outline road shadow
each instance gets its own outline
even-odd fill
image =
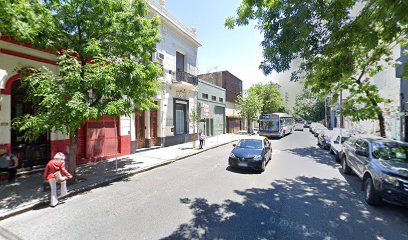
[[[338,169],[340,165],[336,164],[336,163],[334,155],[330,154],[329,151],[323,149],[319,147],[303,147],[299,148],[295,148],[282,150],[284,151],[297,156],[301,157],[310,158],[314,160],[315,162],[327,165],[334,168]]]
[[[408,239],[408,210],[400,207],[375,208],[364,205],[353,188],[348,187],[347,182],[337,179],[324,179],[305,177],[301,177],[294,179],[287,179],[273,182],[269,188],[251,188],[243,191],[235,190],[236,195],[243,199],[238,201],[226,200],[221,203],[210,203],[206,198],[181,198],[179,202],[191,210],[193,217],[189,222],[182,224],[171,234],[163,239],[357,239],[361,240],[382,239]]]

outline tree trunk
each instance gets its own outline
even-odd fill
[[[197,123],[193,122],[193,128],[192,143],[192,148],[195,149],[196,147],[196,124]]]
[[[385,120],[382,112],[380,112],[382,111],[378,112],[377,116],[378,116],[380,131],[381,138],[382,137],[386,137],[385,128]]]
[[[70,148],[69,163],[68,170],[72,175],[74,180],[76,180],[76,160],[77,156],[78,140],[78,135],[77,131],[70,133]]]
[[[372,104],[375,108],[378,108],[377,117],[377,118],[379,122],[380,132],[380,136],[382,137],[386,137],[385,128],[385,121],[381,108],[379,107],[377,102],[372,98],[370,93],[367,91],[366,90],[366,95],[369,99]]]

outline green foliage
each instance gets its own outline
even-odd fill
[[[252,91],[261,98],[263,105],[261,112],[263,114],[267,114],[277,112],[285,112],[285,107],[283,98],[279,90],[280,86],[279,85],[275,83],[270,82],[266,84],[256,84],[252,86],[251,87],[249,91]]]
[[[193,125],[194,129],[195,132],[195,126],[197,126],[197,123],[201,120],[200,109],[195,106],[194,106],[191,111],[190,116],[190,121]]]
[[[277,112],[284,112],[285,108],[283,99],[279,90],[279,85],[271,82],[266,84],[256,84],[250,87],[243,96],[239,96],[237,102],[241,117],[253,121],[258,119],[259,114],[267,114]]]
[[[253,121],[257,120],[263,106],[263,102],[260,96],[253,91],[249,90],[243,95],[238,96],[237,101],[237,107],[239,111],[239,115],[243,118],[248,120]]]
[[[123,115],[129,115],[134,112],[136,107],[142,110],[148,109],[154,106],[153,97],[157,94],[158,86],[158,78],[162,73],[161,68],[155,63],[150,61],[151,54],[155,51],[156,45],[160,40],[159,29],[160,21],[156,16],[151,19],[146,18],[147,6],[143,0],[126,1],[104,0],[41,1],[18,1],[0,0],[0,5],[5,9],[5,13],[1,17],[4,23],[0,27],[1,32],[22,42],[31,42],[34,46],[45,47],[55,52],[63,50],[58,60],[59,74],[54,74],[48,69],[23,69],[23,86],[27,88],[29,100],[37,107],[34,115],[29,115],[15,120],[14,127],[25,131],[27,138],[32,139],[52,129],[75,134],[82,124],[89,119],[99,119],[104,115],[116,116]]]
[[[298,58],[302,60],[300,69],[292,73],[292,80],[296,81],[302,78],[306,80],[305,85],[320,95],[334,94],[333,101],[337,100],[340,91],[347,90],[351,94],[344,106],[344,114],[358,120],[379,118],[380,122],[380,129],[384,130],[381,107],[389,101],[381,98],[378,89],[368,80],[393,62],[391,49],[397,44],[403,44],[407,35],[408,23],[408,16],[405,11],[408,7],[408,2],[403,0],[390,1],[386,0],[331,0],[327,1],[319,0],[287,0],[265,1],[248,1],[244,0],[238,9],[236,18],[231,17],[226,20],[226,26],[231,29],[236,26],[245,25],[251,20],[257,20],[257,26],[264,36],[262,44],[264,59],[260,66],[266,75],[274,71],[281,72],[290,69],[290,65],[293,60]]]
[[[311,92],[310,89],[303,89],[305,90],[301,94],[296,97],[296,100],[295,105],[293,111],[293,115],[297,118],[302,119],[306,121],[310,121],[317,122],[323,120],[325,116],[325,106],[324,101],[320,100],[319,96]]]

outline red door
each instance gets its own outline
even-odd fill
[[[146,147],[145,146],[145,116],[144,111],[142,111],[136,113],[136,144],[138,149]]]
[[[113,156],[117,153],[117,145],[116,138],[114,138],[118,135],[114,132],[116,131],[115,126],[114,119],[111,117],[103,117],[101,121],[97,122],[93,120],[88,121],[87,126],[87,137],[86,158],[94,160],[101,159],[108,157]]]

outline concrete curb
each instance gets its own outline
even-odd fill
[[[64,198],[70,197],[98,188],[106,186],[114,182],[116,182],[135,175],[139,174],[164,166],[168,165],[173,163],[199,154],[210,150],[216,148],[226,145],[238,140],[231,140],[224,143],[220,144],[200,150],[196,152],[191,153],[172,159],[150,166],[134,171],[136,172],[125,173],[100,182],[95,183],[75,189],[71,189],[67,196]],[[15,210],[13,210],[4,214],[0,215],[0,221],[4,220],[11,217],[21,214],[28,211],[47,206],[49,202],[48,198],[43,198],[33,203]]]

